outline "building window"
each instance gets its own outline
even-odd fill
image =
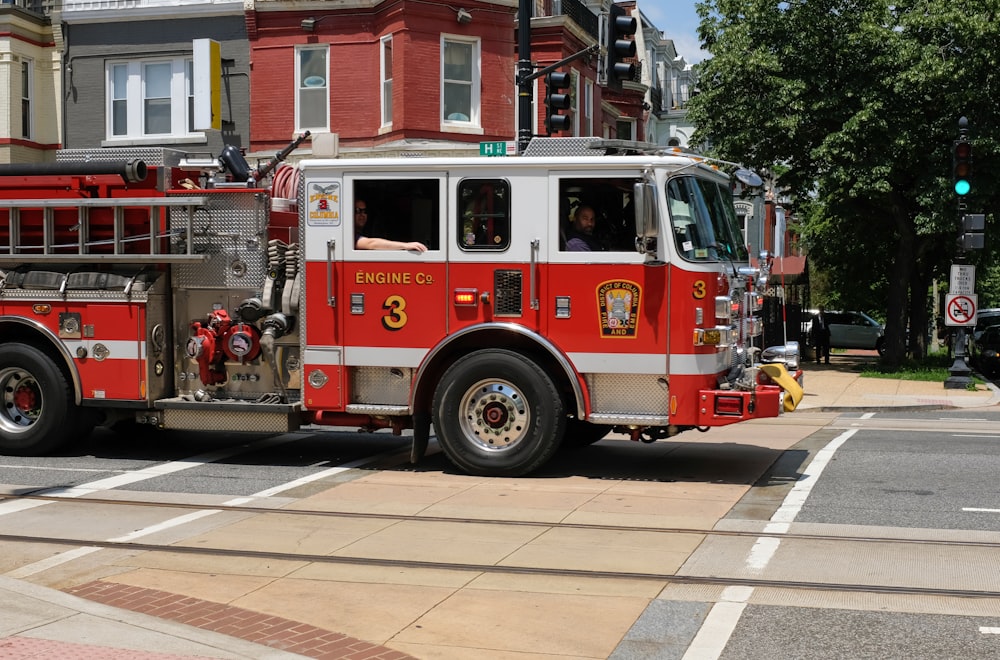
[[[31,124],[32,114],[31,102],[32,96],[32,62],[29,60],[22,60],[21,65],[21,115],[22,137],[28,139],[32,137],[32,128]]]
[[[109,82],[110,94],[110,128],[109,133],[113,136],[127,136],[128,102],[128,65],[119,64],[110,66]]]
[[[318,46],[298,47],[296,53],[296,77],[297,83],[296,106],[296,132],[307,130],[328,131],[330,123],[329,110],[329,66],[328,62],[329,54],[328,45]]]
[[[480,73],[479,53],[480,45],[477,39],[471,40],[451,36],[442,38],[441,58],[442,92],[442,122],[479,125],[479,95]]]
[[[623,119],[619,118],[616,123],[616,135],[617,139],[626,140],[635,140],[635,119]]]
[[[458,234],[460,247],[465,250],[506,250],[510,244],[510,184],[504,179],[465,179],[460,182],[458,187],[459,203],[459,229]]]
[[[583,121],[581,136],[588,137],[593,135],[593,117],[594,95],[594,84],[592,80],[586,78],[584,86],[584,93],[582,109]]]
[[[109,138],[180,137],[200,136],[192,130],[191,74],[193,65],[190,59],[174,58],[152,60],[109,63],[106,70],[107,108],[107,134]]]
[[[144,134],[150,135],[157,134],[169,134],[171,130],[171,83],[172,75],[170,62],[157,62],[143,65],[143,100]]]
[[[193,61],[186,61],[186,76],[187,112],[187,129],[190,134],[194,132],[194,121],[195,114],[194,110],[193,71]]]
[[[392,125],[392,85],[393,77],[392,62],[393,56],[392,39],[391,35],[381,38],[381,70],[380,74],[381,82],[381,90],[382,126]]]

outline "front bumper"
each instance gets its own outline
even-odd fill
[[[719,426],[757,418],[777,417],[784,412],[794,411],[802,399],[801,370],[793,377],[781,363],[759,365],[760,370],[775,384],[759,384],[752,390],[732,390],[710,389],[700,390],[698,397],[698,426]]]

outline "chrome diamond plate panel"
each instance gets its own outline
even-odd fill
[[[208,196],[208,203],[195,212],[193,224],[193,253],[206,254],[211,258],[202,263],[177,265],[174,270],[175,285],[184,288],[261,288],[266,274],[266,225],[269,200],[264,193],[221,192]],[[184,253],[183,235],[187,221],[186,213],[179,209],[171,209],[170,226],[181,238],[172,245],[172,253]]]
[[[413,368],[359,367],[351,370],[351,403],[361,403],[404,406],[408,405],[408,399],[413,376]]]
[[[279,433],[291,431],[298,428],[297,420],[286,414],[267,412],[256,412],[244,410],[234,410],[230,411],[214,408],[206,411],[190,410],[163,410],[163,428],[182,430],[269,433]]]
[[[69,163],[94,162],[111,162],[137,160],[141,160],[150,166],[177,166],[182,158],[186,155],[186,152],[156,147],[135,147],[108,149],[99,148],[91,149],[68,149],[56,151],[56,162]]]
[[[669,398],[668,393],[658,381],[658,377],[654,375],[624,374],[585,374],[591,397],[592,412],[596,414],[615,415],[643,414],[648,415],[668,415]]]

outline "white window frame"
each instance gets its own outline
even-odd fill
[[[192,123],[190,115],[190,104],[192,61],[190,57],[109,60],[105,67],[105,139],[102,144],[108,146],[128,144],[204,143],[205,133],[188,130]],[[145,133],[145,104],[146,96],[145,75],[146,67],[152,64],[170,64],[169,92],[170,97],[170,130],[165,133]],[[124,135],[114,135],[114,104],[116,100],[124,101],[126,126]],[[126,75],[125,90],[114,89],[114,69],[120,66],[125,67]],[[115,98],[116,91],[123,92],[123,97]]]
[[[439,76],[440,82],[439,109],[441,132],[461,132],[482,134],[481,125],[481,40],[477,37],[442,33],[440,40],[440,63]],[[472,46],[471,81],[449,80],[445,78],[445,50],[448,43],[468,44]],[[449,119],[444,115],[445,101],[445,84],[468,84],[470,88],[471,100],[470,115],[468,120]]]
[[[394,65],[393,60],[394,52],[392,34],[380,38],[380,109],[381,125],[383,129],[391,128],[393,121],[392,89],[393,85],[393,71]]]
[[[637,139],[636,136],[637,123],[635,118],[625,117],[618,117],[615,121],[615,126],[616,138],[633,140]],[[617,135],[618,131],[618,124],[628,124],[630,127],[629,131],[631,135],[627,138],[622,138]]]
[[[34,65],[33,60],[26,58],[22,58],[21,63],[21,137],[24,139],[32,139],[34,134],[33,109]]]
[[[595,88],[593,79],[588,78],[584,80],[584,93],[582,103],[582,116],[583,130],[578,134],[582,137],[591,137],[594,133],[594,90]]]
[[[295,89],[295,132],[299,133],[306,130],[313,132],[329,132],[331,121],[329,95],[331,70],[330,65],[330,53],[329,44],[308,44],[295,46],[295,76],[293,84]],[[325,78],[322,87],[325,91],[324,99],[325,123],[320,126],[308,126],[303,124],[301,120],[301,104],[300,91],[308,88],[298,85],[301,78],[301,54],[305,51],[322,51],[325,62]],[[316,87],[309,87],[308,89],[316,90]]]
[[[581,95],[580,93],[582,77],[577,69],[570,68],[570,86],[568,90],[571,100],[568,112],[571,118],[571,135],[576,136],[581,136],[580,127],[581,114],[580,110],[581,104]]]

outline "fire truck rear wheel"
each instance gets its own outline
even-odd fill
[[[471,474],[498,476],[520,476],[535,470],[551,458],[561,443],[565,427],[565,414],[561,396],[552,379],[542,368],[522,355],[506,350],[492,349],[478,351],[452,365],[444,374],[435,394],[433,405],[434,425],[444,452],[457,467]]]
[[[15,455],[36,455],[51,451],[67,442],[77,429],[78,411],[66,377],[54,362],[40,350],[25,344],[8,344],[0,346],[0,444],[0,452]]]

